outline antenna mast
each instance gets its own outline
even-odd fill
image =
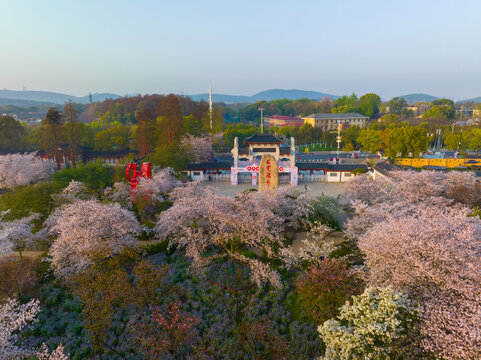
[[[261,113],[261,135],[263,132],[263,112],[264,108],[262,106],[259,108],[258,109]]]
[[[210,129],[212,133],[213,125],[213,121],[212,104],[212,87],[210,84],[209,89],[209,106],[210,124]]]

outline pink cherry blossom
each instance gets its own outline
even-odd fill
[[[39,157],[34,153],[24,154],[14,153],[16,154],[0,155],[0,189],[9,189],[17,186],[30,184],[42,180],[46,180],[55,168],[55,164],[50,160],[46,160]]]
[[[45,223],[50,235],[57,237],[50,249],[49,253],[52,257],[52,263],[55,273],[58,277],[63,278],[79,273],[89,266],[99,257],[107,257],[120,252],[127,247],[134,247],[136,243],[136,236],[141,232],[141,228],[133,213],[123,208],[118,204],[103,204],[94,200],[79,201],[56,210],[48,217]]]
[[[196,162],[200,162],[205,161],[213,154],[211,137],[206,135],[207,136],[202,136],[196,137],[187,133],[182,139],[182,146],[190,157]]]
[[[10,221],[4,220],[4,217],[9,213],[8,209],[7,211],[0,212],[0,256],[6,254],[10,254],[14,251],[19,251],[20,253],[33,244],[36,237],[32,232],[33,225],[32,222],[38,218],[38,214],[33,214],[27,217]]]
[[[33,321],[40,310],[39,301],[35,299],[31,300],[27,303],[22,305],[18,303],[16,299],[9,299],[6,303],[0,306],[0,359],[5,360],[24,358],[32,353],[32,351],[28,349],[22,348],[16,345],[16,342],[18,338],[17,331],[21,330],[24,326]]]
[[[136,199],[145,198],[149,198],[153,201],[163,201],[165,196],[175,188],[183,185],[183,183],[175,177],[174,170],[168,166],[168,168],[154,169],[151,179],[141,178],[138,184],[131,195],[134,203]]]
[[[276,286],[280,286],[280,280],[279,275],[262,262],[242,256],[241,252],[252,248],[261,250],[270,258],[278,258],[282,256],[280,250],[285,248],[282,235],[286,223],[290,224],[308,220],[294,218],[305,217],[309,214],[308,202],[304,197],[289,190],[282,190],[278,192],[247,192],[238,195],[235,199],[218,195],[215,189],[210,187],[200,187],[198,183],[193,182],[183,187],[174,189],[170,197],[174,202],[173,206],[160,214],[155,230],[158,238],[170,240],[170,246],[175,244],[184,249],[187,257],[191,258],[194,266],[198,268],[210,262],[213,257],[226,255],[241,262],[245,263],[250,267],[253,281],[260,285],[267,281]],[[207,251],[210,246],[217,248],[219,252],[215,255],[207,256]]]
[[[66,352],[65,351],[63,345],[61,344],[54,350],[50,353],[45,343],[43,343],[41,347],[39,352],[35,355],[37,356],[39,360],[67,360],[69,359],[69,355],[64,353]]]

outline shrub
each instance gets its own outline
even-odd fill
[[[367,173],[367,170],[363,168],[355,168],[352,172],[353,176],[354,175],[364,174]]]
[[[353,304],[345,303],[340,310],[339,320],[329,320],[319,327],[319,332],[326,346],[326,351],[323,360],[349,360],[353,359],[364,360],[376,360],[409,359],[413,349],[410,342],[415,325],[418,321],[416,308],[412,306],[410,301],[405,294],[393,291],[390,287],[376,291],[371,288],[366,289],[362,295],[353,297]]]
[[[268,322],[262,321],[258,321],[254,322],[250,321],[244,321],[238,325],[236,331],[236,345],[244,356],[251,359],[292,359],[289,348],[289,344]]]
[[[312,202],[313,210],[312,214],[309,217],[309,221],[312,223],[318,222],[327,225],[331,228],[335,230],[340,230],[340,226],[339,222],[336,217],[338,213],[338,208],[339,206],[336,200],[333,199],[326,196],[320,196],[317,200]]]
[[[350,274],[346,266],[342,263],[328,259],[324,259],[318,267],[312,267],[305,273],[300,276],[296,283],[296,288],[301,302],[309,319],[319,324],[337,315],[338,313],[338,308],[353,296],[362,293],[363,287],[362,281],[355,276]]]
[[[148,255],[152,255],[160,253],[167,253],[169,242],[169,240],[165,240],[152,244],[150,244],[144,247],[145,250]]]
[[[34,263],[31,259],[25,258],[20,262],[12,257],[0,257],[0,301],[7,298],[10,298],[23,292],[37,283],[37,275],[34,269]]]
[[[336,259],[342,258],[346,256],[355,256],[361,258],[363,256],[360,252],[359,248],[357,246],[356,242],[348,240],[345,240],[333,246],[336,248],[330,253],[329,254],[329,258]]]
[[[65,187],[73,180],[84,183],[89,190],[98,191],[108,186],[112,186],[113,182],[112,177],[112,168],[103,164],[102,162],[94,162],[92,163],[82,164],[75,168],[64,169],[53,174],[53,179],[54,183],[58,184],[62,187]]]
[[[10,220],[22,218],[34,213],[40,214],[40,217],[34,222],[37,224],[41,223],[51,212],[55,206],[54,201],[50,195],[59,193],[61,190],[61,185],[54,183],[41,182],[33,185],[20,186],[15,188],[11,191],[0,196],[0,211],[11,210],[5,217],[5,220]]]

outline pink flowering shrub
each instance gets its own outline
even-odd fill
[[[187,313],[183,312],[180,308],[179,303],[174,302],[164,311],[157,307],[150,306],[150,318],[142,321],[134,325],[134,331],[136,339],[141,345],[144,353],[153,359],[162,358],[169,355],[173,357],[180,355],[183,351],[194,352],[193,345],[198,339],[197,331],[194,326],[199,322],[199,319]]]
[[[14,153],[16,154],[0,155],[0,189],[9,189],[21,185],[31,184],[38,181],[48,179],[49,174],[54,170],[55,164],[50,160],[45,160],[38,157],[35,153],[24,154]]]
[[[63,278],[80,273],[88,267],[98,259],[107,257],[120,253],[123,249],[135,246],[137,237],[141,231],[139,223],[131,212],[123,208],[118,204],[102,204],[94,199],[85,201],[79,201],[54,211],[45,222],[50,235],[57,237],[50,249],[49,253],[52,258],[52,265],[57,276]]]

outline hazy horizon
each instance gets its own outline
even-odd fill
[[[407,1],[397,3],[375,0],[359,3],[353,0],[341,2],[305,1],[295,4],[289,1],[240,2],[210,1],[140,1],[134,4],[127,1],[96,1],[70,2],[47,0],[42,2],[6,0],[0,6],[2,13],[1,31],[6,35],[2,45],[3,55],[0,61],[0,89],[50,91],[82,96],[92,93],[114,93],[118,95],[173,92],[188,95],[205,93],[211,83],[215,93],[248,96],[267,89],[296,89],[322,92],[335,95],[375,92],[385,99],[412,93],[422,93],[459,100],[481,96],[481,68],[478,63],[481,56],[481,47],[476,45],[481,26],[478,18],[481,11],[481,1]]]

